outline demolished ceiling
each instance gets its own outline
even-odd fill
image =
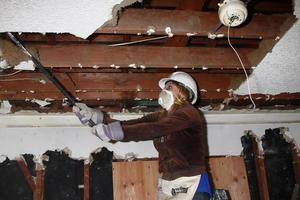
[[[107,3],[100,3],[92,0],[88,4],[75,1],[49,4],[29,0],[15,5],[17,1],[0,1],[1,7],[6,9],[1,14],[0,26],[2,34],[0,40],[1,49],[0,100],[8,100],[21,109],[32,107],[33,100],[44,100],[53,102],[47,107],[60,109],[63,96],[42,74],[36,71],[28,71],[32,66],[25,55],[11,43],[4,32],[23,32],[16,36],[43,65],[49,69],[78,100],[96,106],[103,106],[109,110],[119,110],[136,106],[157,107],[156,101],[159,91],[158,80],[174,71],[180,70],[188,72],[197,80],[201,97],[197,103],[200,107],[210,105],[207,109],[247,108],[251,103],[247,95],[248,91],[245,82],[245,75],[239,61],[227,41],[227,27],[221,26],[218,17],[217,0],[192,0],[188,1],[170,0],[146,0],[142,2],[126,1],[111,1]],[[293,13],[293,0],[259,1],[248,1],[247,7],[249,14],[247,21],[240,26],[230,29],[230,41],[237,50],[250,77],[250,85],[253,93],[253,98],[258,108],[281,106],[285,108],[294,108],[300,105],[299,68],[299,49],[295,47],[300,43],[297,37],[298,22],[293,26],[296,19]],[[16,71],[9,67],[20,65],[21,61],[26,61],[18,69],[28,69],[25,71]],[[109,19],[114,6],[115,17],[103,27],[104,22]],[[299,13],[299,4],[297,0],[295,14]],[[16,17],[13,13],[19,13],[23,18]],[[275,44],[274,52],[269,53]],[[9,12],[12,8],[15,12]],[[283,36],[292,27],[284,37]]]

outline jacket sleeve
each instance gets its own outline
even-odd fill
[[[185,129],[198,125],[189,114],[181,110],[177,110],[176,112],[157,121],[149,122],[145,122],[134,124],[122,124],[122,128],[124,133],[124,140],[122,141],[132,141],[151,140],[155,138],[163,136],[184,130]]]
[[[159,121],[157,120],[161,117],[159,116],[164,114],[164,111],[156,111],[158,112],[151,113],[144,116],[140,118],[136,119],[120,121],[121,124],[124,125],[130,125],[139,123],[150,122]],[[114,119],[110,118],[110,117],[106,112],[104,115],[104,124],[108,124],[119,120]]]

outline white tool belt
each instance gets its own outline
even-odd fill
[[[170,181],[165,180],[161,178],[159,178],[158,187],[158,200],[192,200],[194,196],[200,181],[201,175],[196,175],[198,176],[185,177],[181,177],[177,179]]]

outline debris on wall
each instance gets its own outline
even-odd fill
[[[267,129],[264,136],[262,138],[262,145],[264,152],[264,161],[266,170],[270,199],[279,200],[286,199],[290,199],[292,195],[295,183],[295,179],[293,167],[293,163],[292,150],[295,146],[295,145],[286,141],[284,137],[284,129],[277,128],[275,129]]]
[[[256,138],[251,131],[246,131],[246,133],[245,135],[241,137],[241,141],[243,149],[243,156],[247,173],[248,182],[250,193],[251,199],[255,199],[258,200],[260,199],[259,192],[259,188],[257,175],[257,171],[255,163],[255,152],[254,154],[255,149],[254,145],[254,141],[256,141]]]
[[[10,103],[8,102],[10,101],[3,101],[1,102],[0,100],[0,114],[7,114],[11,112],[11,107],[12,107]]]
[[[43,161],[45,168],[45,177],[44,181],[45,195],[45,199],[50,200],[64,199],[65,200],[79,200],[83,199],[83,189],[77,186],[83,185],[83,160],[75,160],[71,158],[63,151],[48,151],[43,155],[49,157]]]
[[[3,200],[31,200],[33,199],[33,195],[32,191],[23,174],[16,160],[9,160],[7,157],[4,162],[0,163],[0,199]]]
[[[112,166],[113,152],[110,151],[104,147],[100,150],[102,151],[97,151],[91,154],[92,159],[90,167],[90,200],[96,200],[100,199],[111,200],[113,199],[113,193],[112,172]]]
[[[72,200],[83,199],[84,195],[84,188],[88,187],[89,195],[90,199],[93,200],[103,199],[108,200],[113,199],[112,167],[113,153],[104,147],[99,149],[91,154],[88,179],[90,185],[86,186],[84,185],[85,181],[83,180],[86,175],[84,172],[84,160],[70,158],[70,151],[66,148],[61,151],[57,150],[53,151],[48,151],[39,157],[39,161],[31,154],[21,154],[21,162],[25,161],[24,168],[20,165],[19,161],[14,160],[10,160],[5,156],[0,156],[0,200],[31,200],[36,192],[33,188],[38,187],[44,188],[44,199],[51,200],[59,200],[57,199]],[[44,181],[41,185],[33,187],[29,181],[27,180],[34,176],[37,180],[37,170],[41,170],[44,175]],[[38,169],[39,164],[43,164],[43,168]]]

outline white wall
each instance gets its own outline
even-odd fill
[[[151,141],[143,142],[136,142],[109,144],[101,141],[90,133],[89,128],[81,125],[76,117],[72,113],[58,114],[18,113],[12,114],[0,115],[0,154],[6,155],[10,158],[14,158],[23,153],[31,153],[37,155],[41,155],[47,150],[61,149],[68,147],[72,152],[72,157],[77,158],[87,158],[91,152],[100,147],[105,146],[110,150],[114,151],[118,156],[123,156],[127,153],[133,152],[140,157],[157,157],[157,153],[153,146]],[[245,130],[252,130],[257,136],[262,136],[266,128],[289,127],[291,135],[295,140],[297,144],[300,144],[300,111],[288,112],[259,112],[211,112],[205,114],[208,124],[208,138],[210,155],[239,155],[242,150],[240,139]],[[120,120],[134,118],[141,116],[136,114],[130,114],[114,113],[113,117]]]

